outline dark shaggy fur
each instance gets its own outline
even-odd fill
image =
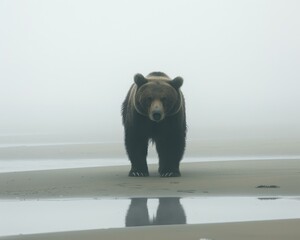
[[[155,143],[159,158],[159,172],[162,177],[176,177],[181,175],[179,165],[184,153],[186,138],[186,124],[185,103],[180,88],[183,82],[182,78],[178,77],[172,80],[165,74],[160,72],[154,72],[145,77],[139,73],[135,77],[135,82],[131,87],[122,105],[122,115],[125,134],[125,146],[132,166],[128,176],[148,176],[149,174],[146,159],[148,151],[148,145],[150,139]]]

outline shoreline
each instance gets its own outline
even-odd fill
[[[229,140],[214,140],[188,140],[185,153],[185,158],[211,158],[212,156],[215,158],[231,158],[268,157],[300,157],[300,139],[285,140],[267,139],[263,140],[251,139],[239,141],[233,139]],[[29,144],[31,143],[4,145],[0,145],[0,160],[29,159],[88,159],[111,158],[127,158],[123,141],[121,142],[100,142],[78,143],[69,143],[65,142],[61,143]],[[155,148],[152,144],[149,144],[148,158],[157,158],[157,154]]]
[[[86,159],[17,159],[1,160],[0,173],[14,173],[18,172],[39,171],[52,170],[75,169],[88,168],[103,167],[107,167],[130,166],[130,161],[125,158],[97,158],[95,159],[91,158]],[[213,157],[209,158],[201,157],[186,157],[180,164],[193,163],[211,163],[215,162],[256,161],[275,161],[299,160],[300,156],[279,156],[275,157],[267,156],[255,156],[251,157]],[[157,158],[148,158],[147,161],[148,165],[156,165],[158,161]]]

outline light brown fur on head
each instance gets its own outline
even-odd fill
[[[166,81],[171,81],[171,78],[167,75],[161,72],[153,72],[149,74],[146,77],[146,79],[150,80],[159,81],[159,80]]]

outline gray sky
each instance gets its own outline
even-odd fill
[[[163,71],[172,77],[181,76],[185,79],[182,89],[186,98],[189,133],[189,139],[224,138],[258,138],[263,136],[273,138],[300,138],[300,67],[300,27],[300,1],[262,1],[195,1],[157,0],[145,1],[131,0],[127,1],[115,0],[104,1],[76,0],[71,1],[45,0],[0,0],[0,143],[5,143],[7,136],[45,134],[74,136],[74,141],[91,140],[122,141],[123,132],[121,123],[120,106],[133,80],[133,75],[138,72],[146,74],[152,71]]]

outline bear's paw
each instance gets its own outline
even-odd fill
[[[162,171],[164,172],[160,172],[160,176],[165,178],[168,177],[180,177],[181,175],[179,171]]]
[[[133,170],[132,168],[129,172],[128,176],[133,177],[147,177],[149,176],[149,172],[145,171]]]

